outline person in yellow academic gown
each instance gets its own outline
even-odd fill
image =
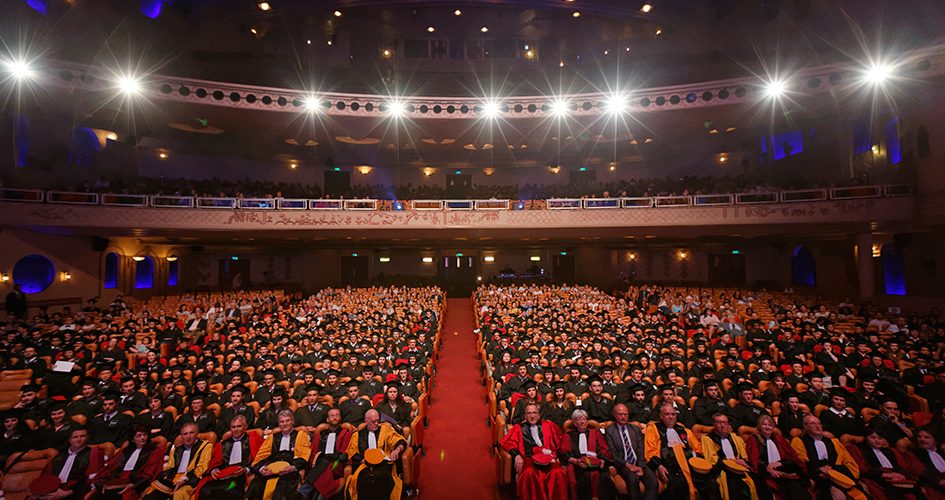
[[[713,431],[701,437],[701,446],[704,457],[712,466],[712,476],[717,477],[718,491],[708,496],[720,498],[724,500],[757,500],[758,497],[754,481],[750,474],[747,459],[747,455],[744,441],[737,435],[731,432],[731,427],[727,415],[717,412],[713,417]],[[727,460],[735,468],[731,469],[723,462]]]
[[[306,469],[311,453],[311,438],[305,431],[294,429],[294,414],[290,409],[278,412],[278,431],[271,434],[263,441],[250,468],[256,476],[251,483],[247,492],[247,498],[258,500],[271,500],[275,498],[295,498],[302,474]]]

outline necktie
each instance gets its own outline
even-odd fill
[[[625,450],[625,459],[626,463],[635,465],[636,460],[636,456],[630,441],[629,434],[627,430],[626,426],[620,426],[620,432],[623,442]]]

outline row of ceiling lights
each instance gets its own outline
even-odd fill
[[[259,9],[264,12],[268,12],[272,10],[272,4],[267,1],[259,1],[257,5]],[[653,6],[648,3],[644,3],[640,8],[640,12],[647,14],[653,11]],[[462,10],[457,8],[453,11],[453,15],[458,17],[463,14]],[[339,10],[333,10],[333,17],[340,17],[344,14]],[[582,15],[580,11],[573,11],[571,15],[575,18],[578,18]],[[435,27],[431,25],[426,28],[427,32],[432,33],[436,31]],[[483,33],[489,32],[489,28],[486,26],[482,26],[479,30]],[[657,35],[661,34],[659,28],[657,31]]]

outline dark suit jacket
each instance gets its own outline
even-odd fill
[[[620,426],[616,422],[606,428],[604,436],[613,457],[614,462],[618,465],[622,466],[626,466],[626,453],[623,440],[618,430]],[[644,442],[642,433],[637,426],[629,423],[626,427],[629,434],[631,445],[636,455],[636,462],[630,465],[636,465],[642,467],[646,467]]]

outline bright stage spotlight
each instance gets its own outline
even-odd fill
[[[893,68],[889,65],[882,62],[878,62],[870,65],[863,73],[863,79],[865,83],[875,86],[880,86],[886,83],[893,75]]]
[[[765,93],[766,97],[774,99],[778,99],[782,97],[785,93],[787,89],[787,85],[785,81],[780,79],[774,79],[766,83],[765,88]]]
[[[609,113],[615,115],[621,115],[627,112],[628,108],[628,100],[626,96],[621,94],[614,94],[605,98],[604,109]]]
[[[387,103],[388,110],[389,116],[396,118],[400,118],[404,116],[407,112],[407,108],[404,102],[399,100],[394,99]]]
[[[12,75],[15,80],[20,81],[31,79],[34,77],[35,73],[30,64],[24,60],[20,59],[15,59],[5,63],[7,71]]]
[[[140,94],[142,89],[140,79],[133,76],[121,76],[116,82],[119,89],[125,94],[129,96]]]
[[[560,118],[567,116],[569,113],[569,103],[565,100],[561,99],[557,99],[551,103],[551,111],[554,116]]]
[[[304,99],[303,103],[304,107],[307,111],[312,113],[316,113],[320,111],[320,104],[317,98],[313,96],[309,96]]]
[[[487,101],[482,104],[482,117],[489,119],[495,119],[499,117],[500,111],[500,106],[498,102],[492,101]]]

